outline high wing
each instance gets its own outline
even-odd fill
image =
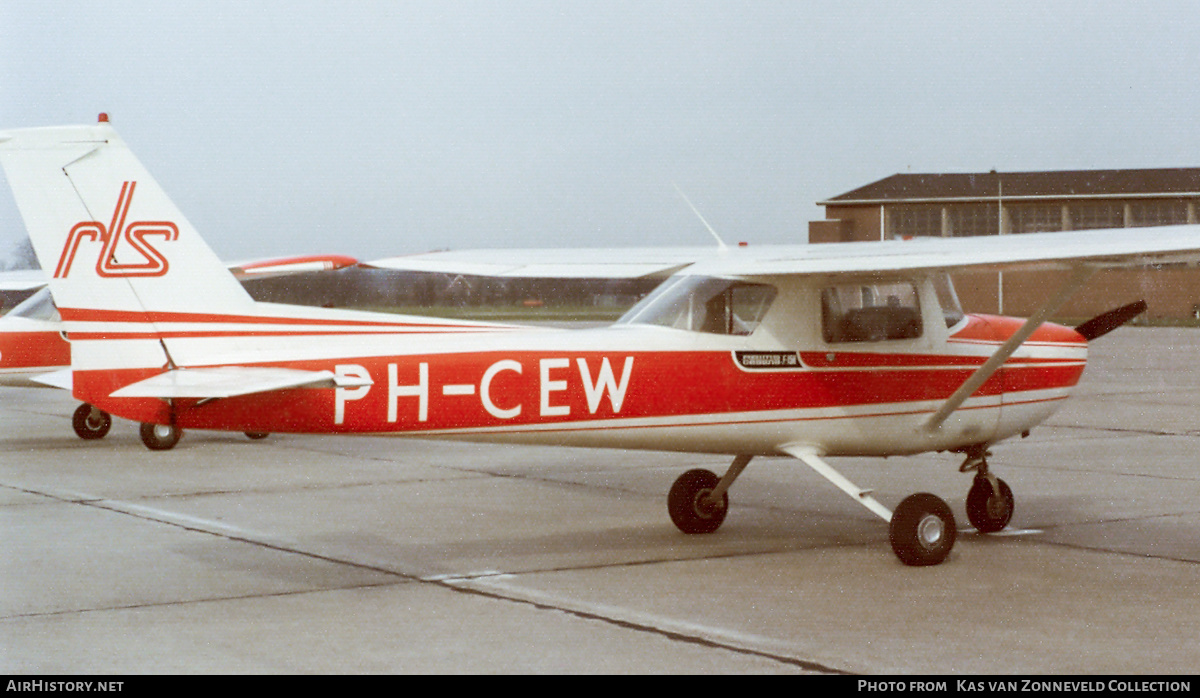
[[[920,238],[884,241],[793,245],[740,246],[735,248],[697,247],[542,249],[491,249],[442,251],[386,258],[364,262],[360,266],[383,269],[516,278],[665,278],[678,273],[717,276],[857,275],[924,270],[954,270],[1007,271],[1123,268],[1194,260],[1200,249],[1200,225],[1171,226],[1093,230],[966,238]]]
[[[717,248],[661,247],[657,248],[593,249],[485,249],[438,251],[380,259],[362,263],[364,267],[401,271],[426,272],[508,278],[611,279],[665,278],[693,263],[717,253]]]
[[[965,238],[921,238],[873,242],[831,243],[818,245],[732,249],[721,255],[699,261],[687,271],[694,274],[744,276],[771,276],[797,274],[859,275],[924,270],[984,270],[1007,271],[1123,268],[1155,264],[1194,261],[1200,250],[1200,224],[1126,229],[1110,229]]]

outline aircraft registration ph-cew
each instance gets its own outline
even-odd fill
[[[143,441],[152,449],[172,448],[185,428],[288,433],[389,434],[450,439],[727,454],[732,464],[722,476],[699,468],[682,474],[667,494],[670,518],[684,533],[712,533],[726,519],[729,489],[755,456],[791,455],[888,522],[892,549],[905,564],[926,565],[943,562],[957,538],[954,515],[934,494],[913,494],[891,510],[829,465],[830,457],[953,451],[964,455],[961,471],[975,473],[965,504],[969,520],[982,533],[1005,528],[1013,512],[1013,492],[987,468],[988,448],[1038,425],[1067,399],[1085,367],[1088,341],[1127,320],[1139,307],[1115,310],[1074,329],[1046,321],[1098,269],[1200,259],[1200,225],[1022,235],[1018,241],[1001,237],[705,249],[611,327],[568,330],[401,316],[388,324],[352,311],[284,306],[253,302],[108,124],[14,130],[0,133],[0,156],[43,269],[55,270],[49,283],[70,340],[74,396],[86,403],[142,424]],[[962,313],[946,272],[966,269],[1066,269],[1068,277],[1028,320]]]

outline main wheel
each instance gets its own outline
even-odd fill
[[[702,469],[693,469],[684,473],[675,482],[668,493],[668,510],[673,523],[683,532],[689,534],[711,533],[717,530],[723,522],[728,508],[728,494],[724,494],[719,502],[708,502],[708,495],[715,488],[719,481],[718,476],[710,471]]]
[[[111,415],[86,403],[80,405],[74,412],[72,420],[73,429],[78,437],[85,440],[94,440],[103,438],[109,431],[112,423]]]
[[[244,432],[245,436],[252,440],[259,440],[267,438],[270,434],[267,432]]]
[[[152,450],[169,450],[177,444],[182,434],[182,430],[174,425],[159,425],[147,423],[143,423],[140,428],[140,436],[146,447]]]
[[[953,513],[945,502],[933,494],[920,493],[909,496],[901,502],[893,514],[889,529],[889,535],[893,551],[904,564],[912,566],[925,566],[938,564],[945,560],[953,546],[957,533]]]
[[[1014,510],[1014,498],[1010,488],[1001,478],[996,480],[999,490],[998,495],[994,490],[988,478],[982,475],[976,475],[966,498],[966,510],[969,521],[980,533],[991,533],[999,531],[1009,524]]]

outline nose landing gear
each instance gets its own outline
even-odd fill
[[[977,472],[966,499],[966,510],[969,522],[981,533],[995,533],[1006,527],[1010,521],[1014,510],[1014,496],[1008,484],[990,472],[986,459],[989,453],[981,447],[970,450],[960,468],[961,472]]]

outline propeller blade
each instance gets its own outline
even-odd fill
[[[1102,336],[1123,325],[1146,310],[1147,306],[1145,300],[1141,300],[1103,313],[1075,327],[1075,331],[1090,341]]]

